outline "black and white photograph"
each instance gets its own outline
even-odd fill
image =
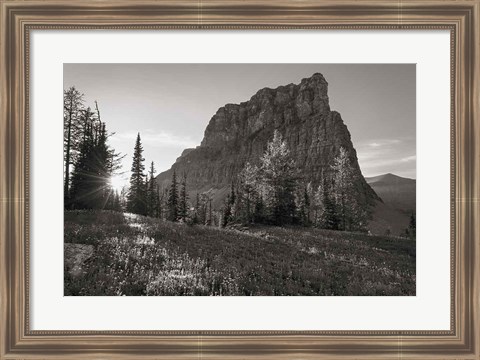
[[[64,296],[416,296],[416,64],[157,64],[65,63],[63,70],[63,96]]]

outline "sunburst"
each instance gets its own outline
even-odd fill
[[[124,175],[126,174],[116,174],[111,177],[109,181],[110,185],[114,191],[116,191],[121,192],[121,191],[128,183],[128,178]]]

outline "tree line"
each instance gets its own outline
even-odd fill
[[[187,174],[183,173],[179,179],[174,169],[171,182],[168,188],[161,190],[156,181],[155,176],[156,171],[153,161],[150,166],[148,174],[145,174],[145,169],[143,153],[143,147],[141,143],[141,135],[138,133],[135,144],[131,170],[131,174],[128,193],[126,199],[125,210],[136,214],[159,218],[174,222],[180,222],[209,225],[216,224],[214,210],[212,207],[211,197],[207,193],[197,194],[195,203],[191,205],[187,188]]]
[[[274,131],[273,139],[267,144],[267,148],[258,165],[246,164],[240,173],[236,183],[232,183],[229,193],[220,209],[213,208],[213,192],[197,193],[195,199],[189,200],[187,185],[187,174],[182,174],[180,181],[174,169],[169,188],[163,191],[158,191],[152,198],[158,199],[156,205],[160,209],[154,215],[170,221],[217,226],[228,226],[236,224],[266,224],[279,226],[292,224],[337,230],[360,231],[366,230],[369,209],[361,205],[356,188],[357,178],[348,153],[344,148],[339,148],[339,153],[331,165],[331,175],[326,177],[315,187],[310,183],[305,183],[298,173],[287,145],[278,131]],[[136,165],[144,160],[141,155],[140,134],[135,149],[137,154],[134,158],[130,183],[130,201],[142,198],[142,185],[138,185],[138,179],[142,178],[143,167]],[[128,210],[142,214],[147,214],[140,204],[138,209],[132,205]]]

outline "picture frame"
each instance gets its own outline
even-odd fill
[[[0,126],[1,130],[0,183],[1,214],[0,227],[0,359],[87,358],[163,358],[167,359],[210,358],[313,358],[411,358],[480,359],[479,294],[480,274],[479,225],[480,187],[479,179],[480,159],[477,155],[479,142],[479,76],[480,2],[476,0],[446,1],[360,1],[306,0],[298,2],[257,0],[237,1],[216,0],[199,2],[146,0],[136,1],[51,0],[37,1],[1,0]],[[123,29],[246,30],[304,29],[389,30],[449,30],[451,38],[451,221],[451,329],[443,331],[392,331],[388,330],[284,331],[261,330],[249,331],[190,331],[96,331],[30,330],[29,268],[30,246],[29,121],[30,31],[35,29]]]

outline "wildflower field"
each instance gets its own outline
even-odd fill
[[[415,269],[416,257],[414,240],[301,227],[278,227],[258,226],[233,228],[229,229],[169,222],[158,219],[111,211],[83,211],[65,211],[64,248],[65,252],[64,275],[64,294],[68,296],[137,295],[163,296],[184,295],[223,296],[230,295],[245,296],[268,295],[415,295]]]

